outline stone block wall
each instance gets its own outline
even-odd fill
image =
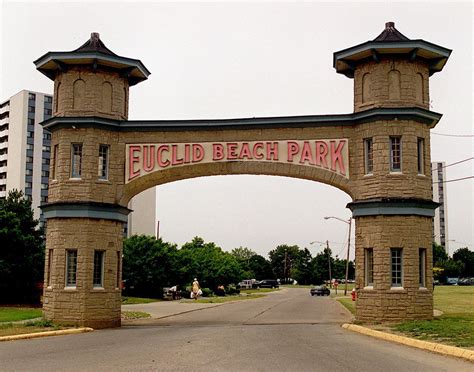
[[[118,72],[106,70],[102,67],[98,67],[95,71],[91,68],[81,67],[71,67],[65,72],[58,74],[55,80],[53,112],[54,116],[65,117],[97,116],[102,117],[121,120],[126,120],[128,116],[128,102],[129,88],[128,81],[125,77],[121,77]]]
[[[370,216],[356,218],[356,287],[357,293],[356,318],[361,321],[397,321],[409,319],[431,319],[433,315],[433,306],[432,293],[433,289],[432,274],[432,219],[428,217],[414,216]],[[391,280],[391,248],[402,248],[402,287],[392,287]],[[366,275],[365,258],[365,251],[368,247],[373,249],[373,286],[369,286],[365,281]],[[426,283],[425,287],[420,287],[419,276],[419,248],[426,249],[425,272]]]
[[[114,221],[83,218],[48,218],[46,260],[45,266],[44,311],[45,317],[58,323],[99,328],[120,326],[121,287],[121,263],[122,247],[122,223]],[[77,250],[77,283],[75,287],[66,287],[66,253],[68,249]],[[94,253],[95,249],[104,251],[104,259],[103,288],[93,288]],[[50,265],[49,257],[53,258]],[[52,256],[48,253],[52,249]]]
[[[429,109],[429,73],[428,64],[418,60],[411,62],[405,58],[387,57],[381,56],[379,62],[372,61],[361,64],[357,66],[354,72],[354,111],[356,112],[378,107],[418,107]]]

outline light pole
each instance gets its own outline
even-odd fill
[[[352,217],[347,221],[343,219],[337,217],[331,216],[327,216],[329,217],[324,217],[324,219],[336,219],[349,225],[348,245],[347,248],[346,264],[345,283],[344,295],[346,296],[347,294],[348,273],[349,271],[349,259],[350,245],[351,231],[351,227]]]
[[[329,249],[329,242],[330,241],[326,240],[327,253],[328,259],[329,277],[329,285],[331,289],[332,287],[332,280],[331,263],[331,257]],[[309,243],[312,244],[316,243],[324,244],[324,242],[316,241],[314,241]]]

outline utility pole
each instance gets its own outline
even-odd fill
[[[287,250],[285,247],[284,263],[284,278],[286,281],[287,271]]]
[[[346,297],[347,293],[347,290],[349,266],[349,257],[350,247],[351,231],[351,227],[352,217],[351,217],[348,222],[349,224],[349,228],[348,243],[346,261],[346,265],[345,284],[344,294]]]
[[[328,260],[329,272],[329,284],[331,288],[332,286],[332,280],[331,263],[331,258],[329,245],[329,241],[328,240],[326,241],[327,249]]]

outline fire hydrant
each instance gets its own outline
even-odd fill
[[[356,291],[354,287],[351,292],[351,295],[352,301],[356,301]]]

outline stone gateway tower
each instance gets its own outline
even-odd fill
[[[56,322],[97,327],[120,326],[122,229],[129,212],[127,205],[132,197],[151,187],[181,179],[212,175],[241,174],[279,175],[323,182],[343,190],[353,199],[349,205],[356,222],[356,254],[357,320],[376,321],[431,318],[433,313],[431,232],[432,218],[437,204],[432,201],[431,187],[429,130],[437,124],[442,115],[429,110],[429,76],[443,69],[451,51],[423,40],[410,40],[395,29],[394,23],[387,23],[384,31],[374,40],[334,53],[334,66],[337,72],[354,79],[354,112],[349,114],[219,120],[127,121],[129,87],[147,79],[150,73],[139,60],[119,56],[106,48],[95,32],[83,46],[71,52],[49,52],[35,61],[37,69],[54,81],[53,117],[42,124],[52,132],[53,155],[50,167],[49,203],[42,207],[47,223],[44,299],[44,315]]]

